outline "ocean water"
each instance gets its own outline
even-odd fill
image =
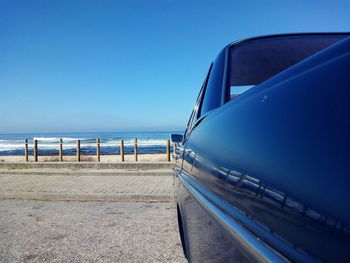
[[[120,154],[120,140],[124,139],[124,150],[127,155],[133,153],[134,145],[134,139],[138,138],[138,151],[140,154],[149,153],[166,153],[166,140],[170,139],[170,133],[183,133],[183,131],[162,131],[160,132],[104,132],[82,133],[46,133],[24,134],[0,134],[0,156],[15,155],[24,155],[24,147],[25,139],[28,139],[28,146],[29,154],[33,155],[33,149],[34,139],[38,140],[38,155],[57,155],[59,150],[59,139],[63,138],[63,153],[67,155],[76,154],[76,141],[80,139],[81,154],[96,154],[96,138],[100,138],[100,146],[101,154]]]

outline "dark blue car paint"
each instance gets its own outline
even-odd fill
[[[350,261],[350,117],[350,38],[303,61],[241,95],[237,98],[210,112],[201,121],[185,138],[182,154],[183,161],[179,162],[175,172],[178,182],[178,203],[186,255],[191,262],[344,262]]]

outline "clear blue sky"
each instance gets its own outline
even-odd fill
[[[235,40],[258,35],[293,32],[350,31],[350,1],[305,0],[275,1],[271,0],[211,1],[148,0],[118,1],[99,0],[33,1],[0,0],[0,133],[43,132],[167,130],[184,128],[210,63],[225,45]]]

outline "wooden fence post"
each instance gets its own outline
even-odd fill
[[[120,143],[120,151],[121,161],[124,162],[124,140],[121,140]]]
[[[100,139],[97,138],[96,140],[97,148],[96,146],[97,161],[100,162]]]
[[[63,160],[63,141],[61,137],[59,145],[59,161],[62,162]]]
[[[139,161],[138,160],[138,155],[137,142],[137,138],[135,138],[134,143],[134,150],[135,162]]]
[[[38,148],[37,141],[35,138],[34,143],[34,161],[37,162],[38,160]]]
[[[170,162],[170,140],[167,140],[166,155],[167,153],[167,161]]]
[[[78,138],[77,143],[77,154],[76,152],[77,156],[77,162],[80,162],[80,141]]]
[[[29,159],[28,154],[28,139],[25,139],[25,160],[27,163]]]

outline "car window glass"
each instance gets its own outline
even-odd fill
[[[255,86],[253,85],[246,85],[244,86],[231,86],[230,89],[230,98],[232,99],[238,96],[244,92],[248,90],[253,87]]]
[[[193,126],[198,118],[198,110],[199,106],[201,103],[203,96],[204,91],[209,77],[211,73],[212,67],[212,63],[211,65],[206,78],[202,86],[196,101],[196,103],[189,120],[186,131],[185,136],[186,138],[191,131]]]
[[[207,83],[206,88],[204,92],[203,101],[200,106],[200,110],[198,115],[198,119],[206,113],[220,106],[221,105],[222,93],[223,72],[225,57],[225,48],[218,56],[214,62],[212,68],[210,76]]]
[[[230,51],[229,62],[230,67],[229,72],[230,94],[230,100],[251,88],[270,78],[293,65],[343,39],[345,35],[301,35],[299,36],[287,36],[266,38],[248,41],[232,47]]]

